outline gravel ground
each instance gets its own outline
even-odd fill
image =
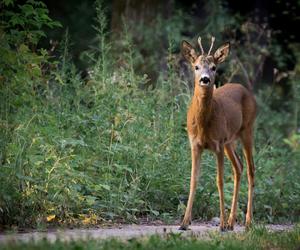
[[[178,231],[178,225],[122,225],[117,227],[88,229],[60,229],[43,232],[38,231],[22,233],[0,233],[0,245],[2,244],[14,242],[26,242],[37,241],[45,239],[51,242],[58,240],[64,241],[77,240],[100,239],[116,238],[121,239],[127,239],[152,235],[157,234],[162,235],[170,232],[175,233],[182,234],[187,236],[192,235],[205,237],[209,233],[214,232],[218,232],[218,227],[210,224],[195,224],[190,226],[190,230],[186,231]],[[267,228],[272,231],[284,231],[292,229],[293,225],[266,225]],[[234,232],[241,232],[245,230],[244,226],[236,226]]]

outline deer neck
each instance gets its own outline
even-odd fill
[[[195,88],[194,95],[192,101],[192,106],[194,113],[194,124],[197,128],[197,134],[204,137],[204,133],[208,125],[210,118],[211,118],[213,101],[213,88],[210,87],[206,88],[201,87],[197,84],[195,84]]]

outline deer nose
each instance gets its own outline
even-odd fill
[[[200,81],[202,83],[206,84],[210,83],[210,79],[206,76],[205,76],[201,78]]]

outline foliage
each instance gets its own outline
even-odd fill
[[[15,1],[4,1],[2,10],[0,16],[1,20],[0,25],[0,92],[2,100],[0,104],[1,110],[0,125],[1,123],[1,142],[0,146],[1,150],[0,161],[4,160],[4,148],[9,138],[9,133],[12,128],[9,123],[14,118],[13,113],[23,104],[30,102],[27,94],[34,95],[37,90],[41,85],[38,81],[44,80],[42,74],[43,68],[48,62],[48,52],[44,49],[36,50],[35,48],[40,40],[45,34],[42,29],[44,27],[55,28],[60,26],[58,22],[52,20],[48,15],[48,11],[45,4],[41,2],[31,0],[22,5],[16,5]]]
[[[148,38],[137,43],[134,35],[136,31],[126,21],[121,39],[114,40],[108,32],[108,19],[100,1],[96,6],[96,27],[98,46],[84,53],[91,63],[89,78],[83,80],[79,75],[68,54],[69,40],[67,33],[60,49],[61,55],[56,62],[51,62],[48,52],[42,49],[38,51],[35,47],[43,34],[42,29],[44,25],[51,27],[58,25],[49,19],[44,4],[29,0],[25,5],[17,7],[19,12],[13,13],[8,10],[3,12],[4,20],[1,27],[0,67],[1,87],[1,123],[0,220],[2,225],[42,227],[51,223],[92,224],[110,221],[135,221],[142,217],[169,221],[182,217],[189,188],[190,163],[189,148],[185,126],[186,108],[189,102],[191,91],[186,80],[178,75],[175,52],[184,26],[180,21],[183,14],[179,11],[165,25],[160,17],[154,21],[161,32],[152,42],[150,38],[156,28],[144,31],[142,26],[134,27]],[[255,219],[271,222],[282,220],[296,220],[300,210],[300,187],[296,180],[300,177],[298,151],[292,149],[296,137],[287,137],[287,132],[299,124],[293,108],[298,94],[285,103],[286,110],[273,108],[271,103],[280,98],[272,87],[263,89],[256,95],[260,110],[257,121],[255,153],[255,161],[257,169],[255,207]],[[205,154],[201,166],[201,180],[197,191],[194,218],[209,219],[219,214],[218,196],[215,181],[215,162],[212,154]],[[244,221],[247,196],[247,183],[245,175],[242,180],[238,221]],[[231,200],[233,184],[230,165],[226,161],[225,198],[228,210]],[[146,88],[150,78],[142,73],[148,66],[158,72],[154,88]],[[154,50],[159,39],[166,39],[168,48],[164,53],[159,53],[164,48]],[[144,47],[149,49],[147,56],[143,56],[141,51]],[[156,67],[159,60],[166,68]],[[238,55],[247,56],[238,51]],[[293,81],[297,86],[297,77]]]

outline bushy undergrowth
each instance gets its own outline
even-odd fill
[[[50,62],[42,50],[39,55],[31,52],[28,47],[22,51],[22,42],[18,50],[7,44],[7,50],[21,57],[26,53],[38,60],[33,64],[26,60],[22,65],[42,70],[45,63],[51,65],[49,72],[32,75],[32,69],[20,71],[2,85],[1,90],[2,97],[1,106],[2,145],[0,180],[0,212],[2,225],[31,226],[35,227],[49,223],[93,224],[109,220],[134,221],[141,216],[169,220],[180,218],[184,210],[184,205],[188,195],[190,168],[190,155],[185,126],[186,112],[190,97],[186,82],[179,78],[172,62],[168,63],[166,71],[160,73],[154,90],[143,88],[149,79],[135,70],[135,62],[141,60],[129,32],[122,35],[122,44],[110,41],[105,27],[106,23],[104,14],[98,9],[99,52],[86,54],[93,59],[90,78],[82,81],[68,56],[68,38],[62,49],[62,55],[56,63]],[[269,107],[273,97],[269,98],[271,89],[264,89],[257,96],[260,111],[257,120],[255,155],[256,171],[255,219],[272,222],[282,220],[294,220],[300,211],[299,159],[295,158],[300,154],[284,142],[286,129],[293,114],[293,100],[289,101],[286,106],[291,110],[276,111]],[[215,161],[211,154],[206,153],[202,159],[200,183],[194,208],[194,218],[209,219],[219,214],[218,195],[215,182]],[[233,183],[230,164],[226,162],[225,190],[226,208],[230,208]],[[246,208],[247,194],[246,176],[243,175],[239,207],[239,221],[243,221]],[[112,47],[119,48],[122,52],[114,56],[111,52]],[[172,57],[172,49],[162,57]],[[170,35],[169,45],[173,42]]]

